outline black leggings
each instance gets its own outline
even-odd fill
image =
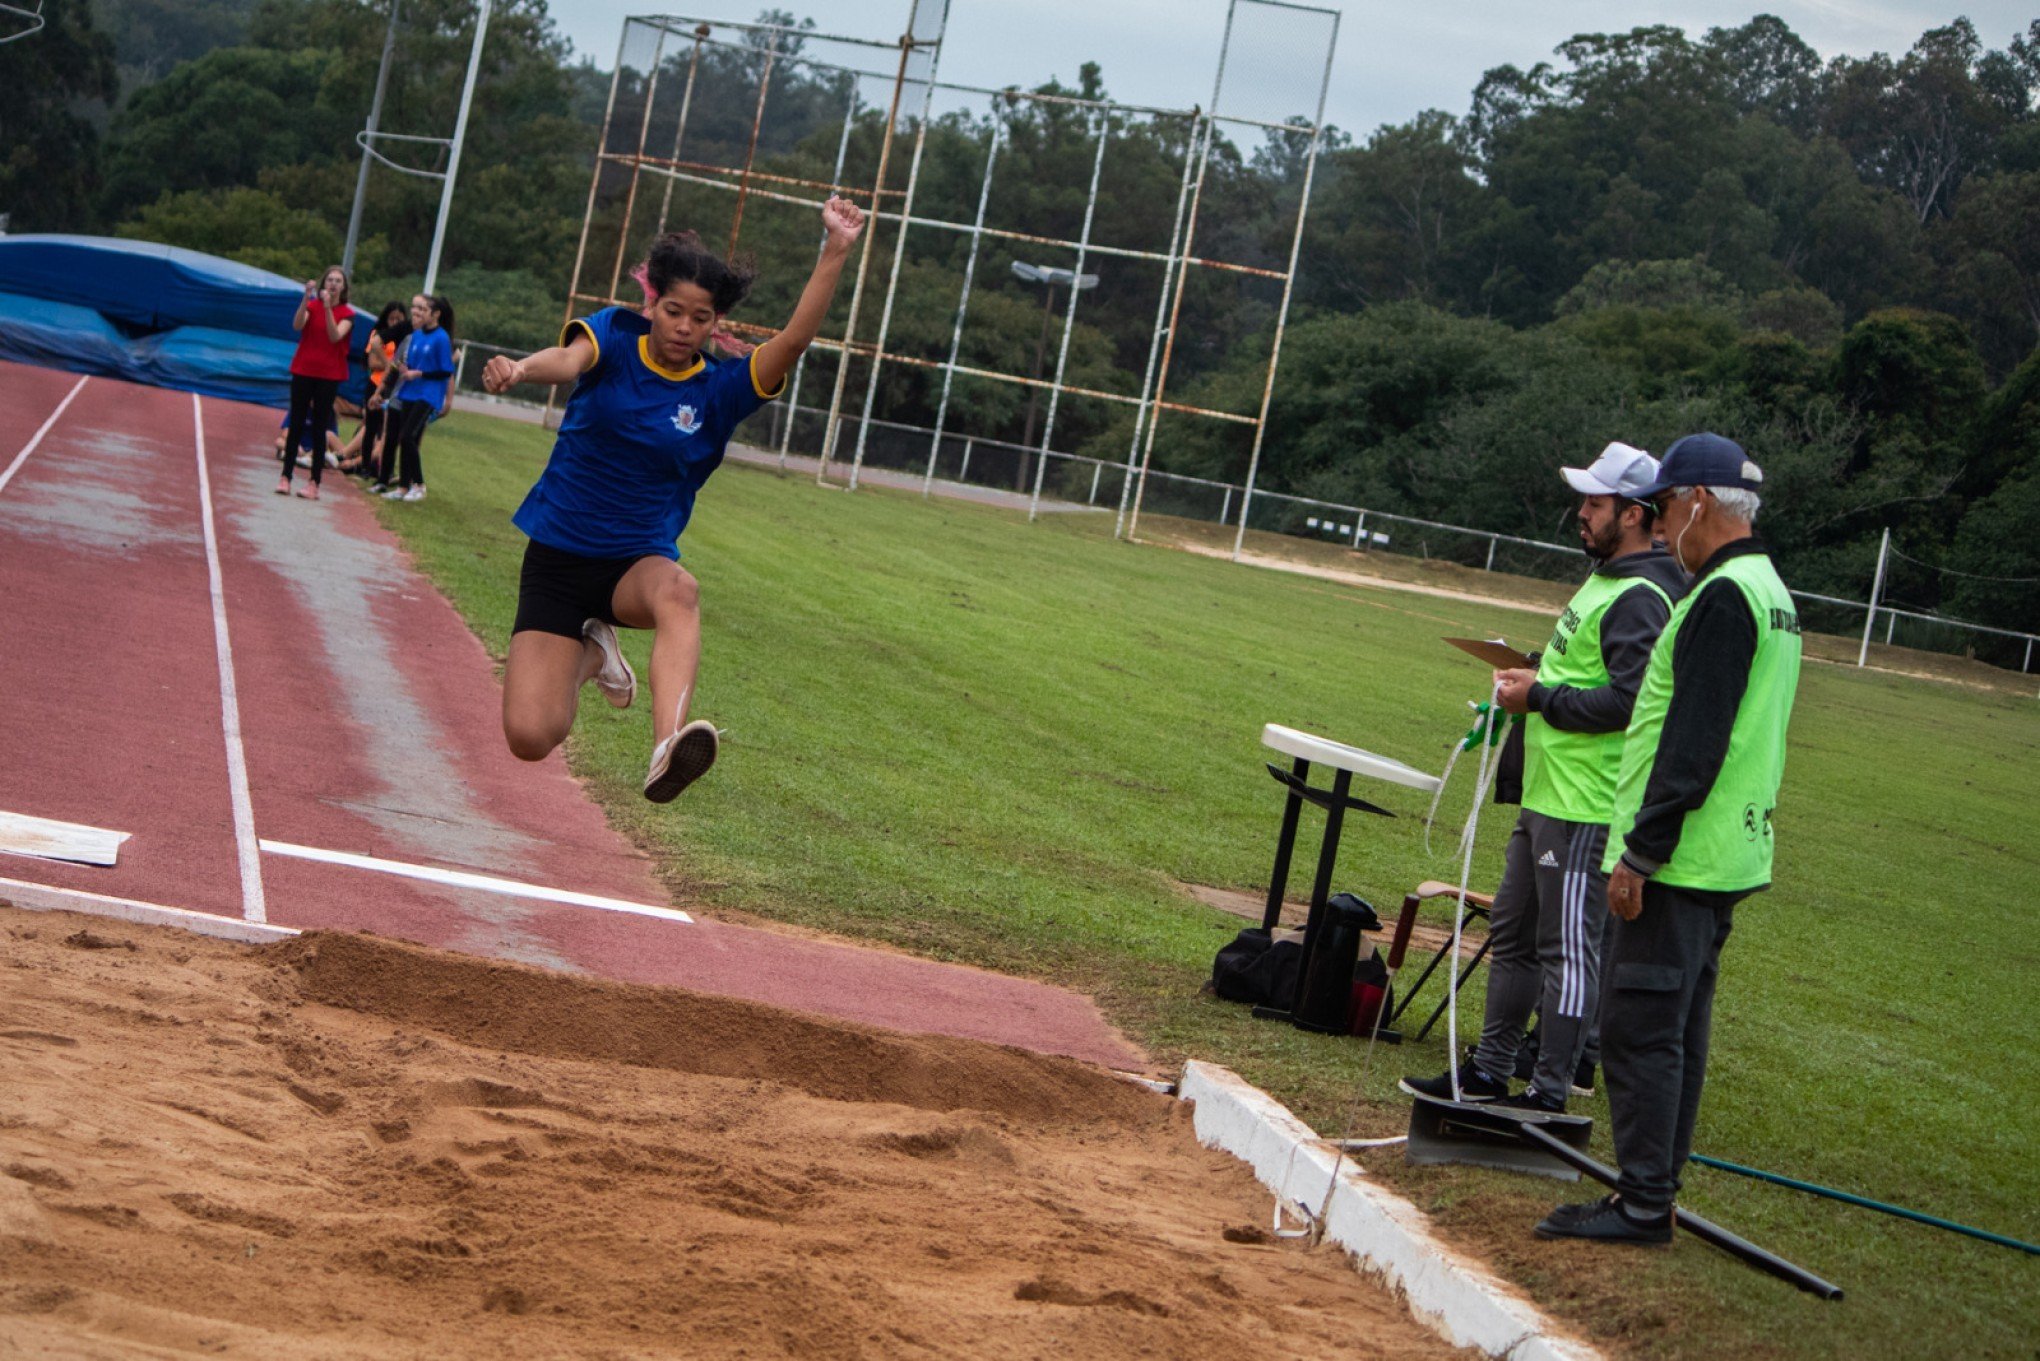
[[[283,472],[285,481],[290,480],[294,467],[294,452],[300,448],[310,452],[310,477],[314,485],[320,484],[326,449],[326,434],[333,424],[334,405],[339,385],[339,380],[311,377],[293,373],[291,377],[290,400]]]
[[[391,428],[385,447],[385,478],[391,485],[406,488],[424,483],[420,450],[420,442],[425,429],[433,414],[432,406],[422,401],[407,401],[400,404],[390,422]],[[402,475],[393,478],[389,475],[398,467]]]

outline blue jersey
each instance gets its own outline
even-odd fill
[[[444,329],[436,326],[429,330],[411,332],[402,345],[402,360],[404,366],[419,372],[420,377],[402,381],[392,399],[397,403],[422,402],[441,414],[445,412],[448,382],[454,371],[451,343]]]
[[[683,371],[666,370],[651,359],[649,320],[625,308],[610,308],[567,324],[561,343],[584,333],[596,347],[596,362],[579,379],[567,403],[548,464],[514,516],[514,523],[537,543],[582,556],[613,559],[654,555],[678,559],[676,542],[691,516],[697,491],[720,463],[737,424],[779,393],[760,390],[749,360],[712,361],[702,356]]]

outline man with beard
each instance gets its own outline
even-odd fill
[[[1617,441],[1586,469],[1561,469],[1566,482],[1582,496],[1576,518],[1582,548],[1597,566],[1564,610],[1537,667],[1495,673],[1500,706],[1526,718],[1522,811],[1510,837],[1490,919],[1491,961],[1484,1022],[1479,1045],[1459,1069],[1456,1100],[1502,1102],[1538,1111],[1563,1112],[1598,1011],[1607,878],[1602,867],[1625,731],[1655,641],[1684,582],[1672,556],[1652,544],[1653,509],[1635,496],[1656,479],[1658,464],[1649,454]],[[1511,1102],[1508,1085],[1532,1010],[1540,1010],[1538,1057],[1527,1090]],[[1399,1085],[1416,1096],[1455,1100],[1453,1073],[1405,1080]]]
[[[1557,1208],[1535,1227],[1537,1236],[1646,1244],[1671,1242],[1675,1200],[1690,1153],[1709,1053],[1712,1008],[1722,952],[1739,901],[1771,884],[1776,811],[1803,648],[1796,605],[1752,527],[1761,503],[1762,471],[1737,443],[1705,431],[1679,439],[1667,451],[1658,478],[1633,495],[1654,502],[1676,561],[1693,575],[1650,657],[1623,744],[1602,867],[1615,928],[1607,955],[1606,1040],[1610,1114],[1620,1178],[1614,1195]]]

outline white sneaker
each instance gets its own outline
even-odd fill
[[[416,484],[404,493],[403,499],[410,502],[422,501],[426,495],[426,488],[424,484]]]
[[[611,705],[620,709],[629,707],[633,702],[637,686],[635,674],[621,652],[614,632],[610,625],[599,619],[589,618],[583,625],[583,637],[594,642],[602,653],[603,664],[591,679]]]
[[[328,468],[337,468],[340,466],[338,457],[332,450],[328,449],[324,453],[325,465]]]
[[[717,730],[707,720],[694,720],[655,747],[644,788],[645,797],[656,804],[669,802],[713,765],[717,755],[719,740]]]
[[[410,499],[406,489],[399,487],[393,486],[381,494],[383,498],[395,501]]]
[[[301,452],[297,456],[295,462],[297,467],[308,470],[311,466],[311,461],[309,455]]]

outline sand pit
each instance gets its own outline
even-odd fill
[[[964,1041],[882,1032],[722,998],[591,981],[354,936],[316,936],[256,949],[97,919],[0,910],[0,1340],[35,1356],[419,1356],[1440,1356],[1448,1350],[1336,1251],[1265,1241],[1268,1200],[1242,1165],[1196,1145],[1183,1107],[1074,1062]]]

